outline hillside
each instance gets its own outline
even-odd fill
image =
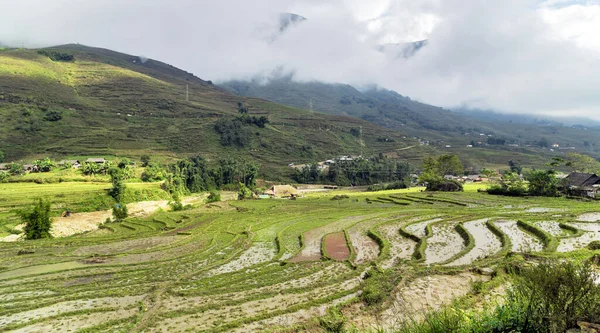
[[[241,98],[191,74],[161,62],[102,49],[70,44],[42,50],[7,49],[0,51],[0,151],[4,151],[8,161],[29,159],[49,155],[55,158],[73,156],[110,155],[134,157],[149,153],[157,158],[168,159],[200,153],[213,160],[224,156],[254,158],[261,162],[265,170],[281,169],[293,162],[306,162],[342,154],[372,153],[387,152],[413,145],[414,141],[403,139],[401,134],[361,120],[339,115],[326,115],[253,98]],[[244,129],[248,142],[241,146],[224,146],[214,127],[218,119],[232,119],[238,115],[238,102],[244,102],[250,116],[267,116],[270,122],[263,128],[251,125]],[[351,129],[364,127],[364,148],[360,146],[359,139],[351,134]],[[57,55],[72,55],[74,59],[52,60]],[[387,142],[378,142],[379,137],[392,138]],[[186,102],[186,84],[189,88],[189,102]]]
[[[312,105],[313,110],[330,114],[352,116],[429,141],[433,146],[444,149],[448,144],[469,163],[474,165],[491,164],[501,164],[510,159],[520,159],[522,163],[537,167],[543,164],[541,156],[551,156],[563,154],[574,149],[550,151],[551,147],[543,148],[538,145],[542,141],[559,144],[563,148],[574,148],[592,155],[599,155],[600,147],[593,144],[600,139],[600,130],[581,126],[565,125],[556,121],[545,121],[527,122],[519,121],[523,116],[514,116],[514,123],[509,115],[501,117],[481,117],[465,112],[459,113],[412,100],[393,91],[373,87],[362,91],[345,84],[314,82],[297,82],[289,77],[272,80],[267,83],[251,81],[233,81],[221,83],[222,87],[242,96],[251,96],[297,107],[308,108]],[[505,145],[486,145],[489,136],[505,140]],[[473,142],[483,142],[477,149],[466,149]]]

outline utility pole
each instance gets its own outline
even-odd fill
[[[364,144],[363,139],[363,135],[362,124],[360,127],[360,141],[361,151],[360,155],[362,158],[363,152],[363,148]]]
[[[189,86],[190,85],[186,84],[186,102],[189,102]]]

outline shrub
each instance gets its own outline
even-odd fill
[[[588,244],[587,248],[591,250],[600,250],[600,241],[596,240],[597,241],[592,241],[592,242]]]
[[[9,166],[9,174],[14,175],[20,175],[24,173],[24,169],[23,165],[15,163],[11,163]]]
[[[144,171],[141,176],[142,181],[147,182],[155,182],[164,180],[166,177],[166,171],[161,166],[152,163],[152,164],[147,165],[145,170]]]
[[[50,50],[40,50],[36,53],[49,57],[51,60],[56,61],[63,61],[67,62],[75,60],[73,54],[62,52]]]
[[[251,190],[246,186],[242,183],[239,184],[238,200],[240,200],[251,199],[253,196],[253,194]]]
[[[114,218],[115,221],[120,221],[128,217],[128,209],[126,205],[117,204],[113,206],[112,214]]]
[[[327,310],[327,315],[319,318],[319,325],[327,332],[338,333],[342,333],[346,332],[345,327],[346,323],[346,319],[336,308],[331,308]]]
[[[386,271],[382,271],[375,267],[366,272],[363,283],[363,291],[359,298],[368,305],[375,305],[381,303],[388,296],[399,281],[399,276],[390,270]]]
[[[206,203],[218,202],[221,201],[221,196],[219,192],[217,191],[211,191],[207,199],[206,198]]]
[[[50,203],[40,199],[33,207],[31,211],[24,211],[20,212],[20,216],[25,224],[24,231],[26,239],[32,240],[51,237],[50,232],[52,225],[50,215]]]
[[[142,155],[140,159],[142,163],[141,164],[142,167],[147,167],[149,164],[151,160],[150,156],[148,155]]]
[[[8,181],[9,175],[8,173],[1,171],[0,172],[0,183],[3,183]]]
[[[456,192],[463,191],[463,187],[462,184],[458,183],[457,181],[451,180],[439,180],[435,181],[432,181],[427,184],[426,190],[429,191],[437,191],[452,192]]]
[[[540,332],[546,331],[555,332],[563,332],[571,328],[577,328],[577,321],[597,321],[600,317],[600,286],[595,284],[596,273],[589,264],[575,264],[571,262],[563,262],[557,263],[543,262],[538,265],[523,271],[521,279],[516,283],[514,288],[508,297],[508,304],[518,307],[525,311],[521,331]]]
[[[62,116],[60,112],[56,111],[51,111],[47,113],[46,113],[43,118],[45,121],[54,122],[58,121],[62,119]]]

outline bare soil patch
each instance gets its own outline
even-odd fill
[[[347,245],[345,236],[343,232],[339,232],[327,235],[324,239],[325,245],[325,249],[327,253],[332,259],[340,261],[347,260],[350,255],[350,251]]]
[[[370,217],[368,216],[351,216],[308,231],[304,233],[303,237],[304,241],[303,248],[295,257],[290,260],[290,262],[298,262],[319,260],[321,257],[321,242],[324,235],[334,232],[340,231],[357,222]],[[373,217],[379,214],[374,214]]]

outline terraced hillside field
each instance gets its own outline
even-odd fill
[[[34,332],[238,332],[304,330],[321,331],[318,317],[326,315],[328,308],[337,304],[349,322],[361,331],[382,327],[390,329],[407,319],[414,319],[455,299],[472,296],[473,285],[489,282],[491,278],[485,268],[498,269],[497,264],[510,252],[526,252],[538,256],[559,256],[587,254],[586,245],[600,237],[600,207],[595,202],[582,202],[559,198],[525,199],[495,197],[480,193],[428,194],[412,190],[369,193],[348,193],[349,198],[335,197],[336,192],[315,194],[296,200],[229,201],[203,205],[181,212],[160,212],[146,218],[132,218],[120,223],[105,224],[98,230],[65,238],[0,244],[0,331]],[[372,269],[385,274],[386,283],[393,283],[389,289],[374,285]],[[376,299],[377,292],[384,292],[383,299]]]

